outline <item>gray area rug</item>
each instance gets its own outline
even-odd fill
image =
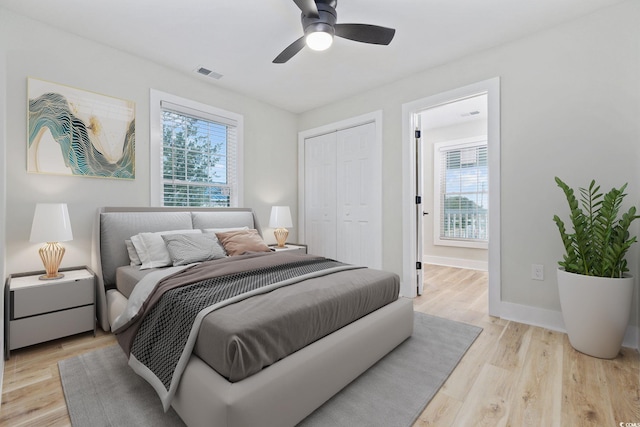
[[[357,426],[404,427],[411,426],[456,366],[482,329],[477,327],[421,313],[415,313],[413,335],[299,424],[304,427],[323,426]],[[163,413],[160,401],[151,387],[128,368],[124,354],[117,345],[58,362],[65,396],[73,427],[104,427],[136,426],[143,427],[180,426],[184,425],[172,408],[167,414]]]

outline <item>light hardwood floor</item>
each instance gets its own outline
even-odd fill
[[[2,396],[2,404],[0,408],[0,426],[8,426],[15,427],[22,426],[27,427],[71,426],[64,397],[57,362],[61,360],[116,343],[114,336],[98,330],[96,337],[89,333],[82,334],[22,349],[11,351],[11,358],[5,362]]]
[[[573,350],[564,334],[487,316],[487,275],[482,272],[435,266],[426,266],[425,293],[414,301],[415,310],[480,326],[483,331],[452,374],[421,415],[414,426],[618,426],[622,423],[640,423],[640,356],[637,351],[625,348],[616,359],[609,361],[586,356]],[[95,338],[89,333],[11,352],[13,357],[5,364],[0,426],[70,426],[57,365],[59,360],[116,343],[112,335],[100,332]]]
[[[418,419],[414,427],[433,426],[599,426],[618,426],[622,423],[640,423],[640,355],[636,350],[624,348],[615,360],[597,359],[575,351],[570,345],[566,334],[487,316],[487,274],[483,272],[436,266],[425,266],[425,283],[423,295],[414,300],[415,310],[483,327],[483,331],[446,382]]]

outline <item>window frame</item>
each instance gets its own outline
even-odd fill
[[[433,236],[434,245],[465,248],[484,249],[488,249],[489,237],[489,232],[486,240],[459,238],[441,238],[440,233],[442,217],[441,216],[441,204],[442,164],[442,151],[447,151],[484,146],[489,150],[487,134],[473,137],[446,141],[438,142],[433,145],[434,191],[433,199],[434,205]],[[490,206],[487,209],[487,227],[489,224]],[[489,167],[487,162],[487,173],[489,173]]]
[[[200,117],[206,120],[212,120],[212,116],[220,118],[222,122],[236,122],[236,152],[234,168],[236,172],[235,181],[235,186],[232,190],[230,201],[230,207],[239,207],[243,206],[244,197],[243,186],[243,116],[235,113],[206,104],[153,89],[150,89],[150,206],[164,206],[163,175],[163,161],[162,102],[187,109],[190,115],[201,113]]]

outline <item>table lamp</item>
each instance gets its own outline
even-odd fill
[[[35,243],[47,242],[39,249],[39,253],[47,273],[39,278],[43,280],[61,279],[64,275],[57,272],[65,252],[65,248],[57,242],[68,241],[73,239],[72,231],[67,206],[65,203],[37,203],[35,209],[30,238],[30,242]]]
[[[289,233],[287,229],[293,226],[289,206],[273,206],[271,212],[269,227],[275,228],[274,232],[277,242],[277,247],[281,248],[284,247]]]

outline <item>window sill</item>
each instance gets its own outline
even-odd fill
[[[466,248],[477,249],[481,249],[488,250],[488,242],[484,242],[465,240],[449,240],[439,239],[435,238],[434,241],[434,245],[439,246],[444,246]]]

